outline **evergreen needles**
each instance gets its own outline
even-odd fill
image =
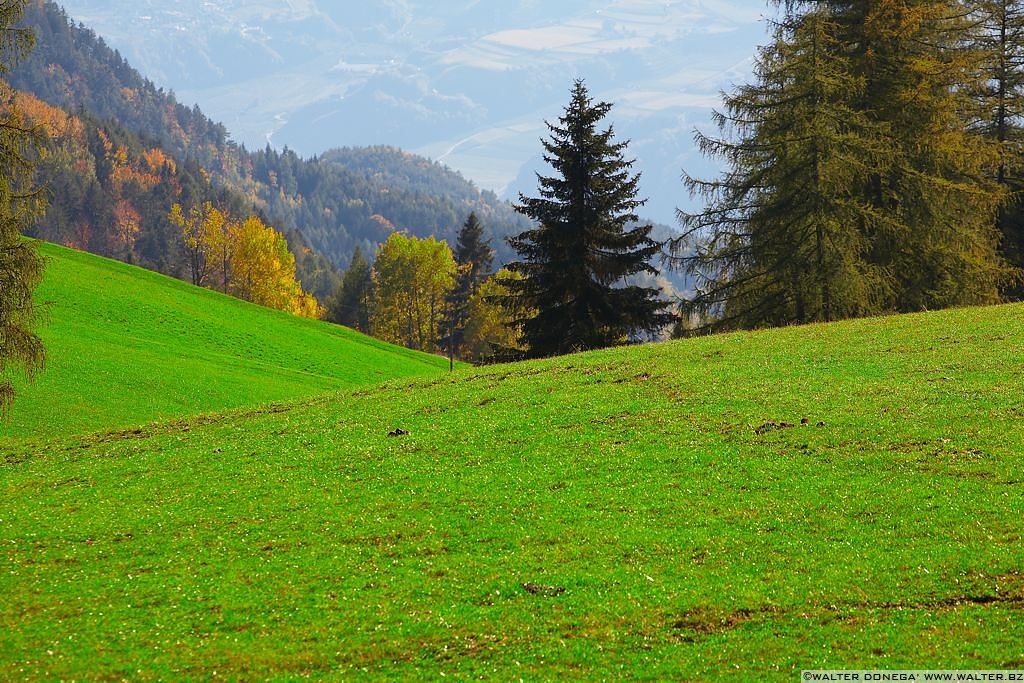
[[[625,343],[631,336],[660,329],[673,319],[662,311],[669,305],[659,298],[659,290],[630,283],[630,278],[644,273],[658,275],[649,262],[662,246],[650,238],[651,225],[637,225],[636,209],[645,202],[637,198],[639,177],[631,172],[633,161],[622,157],[628,143],[615,141],[612,127],[600,131],[597,124],[610,112],[610,103],[592,101],[582,80],[575,81],[570,100],[557,124],[547,123],[551,138],[543,142],[546,161],[558,175],[538,176],[539,198],[521,196],[517,210],[537,222],[538,226],[508,240],[522,259],[507,266],[523,278],[503,280],[509,292],[505,305],[512,310],[536,310],[536,315],[519,321],[531,356],[540,357]]]
[[[45,201],[41,193],[32,188],[33,172],[33,154],[41,144],[41,131],[27,124],[13,106],[13,94],[4,82],[0,80],[0,414],[4,413],[14,399],[14,388],[5,372],[10,365],[22,368],[30,378],[44,366],[44,349],[42,340],[31,328],[38,315],[31,295],[42,279],[44,263],[32,244],[22,239],[22,232],[44,212]],[[21,19],[24,1],[0,3],[0,76],[5,75],[11,63],[25,55],[32,48],[33,38],[30,31],[15,27]]]
[[[1006,193],[990,174],[998,158],[998,147],[968,125],[976,107],[969,96],[984,84],[984,54],[968,45],[974,19],[959,3],[934,0],[854,0],[827,2],[788,2],[770,45],[759,50],[754,82],[726,96],[724,109],[716,115],[722,137],[697,136],[702,151],[725,161],[729,170],[713,182],[686,177],[689,190],[710,200],[703,213],[679,215],[686,234],[672,244],[679,263],[696,279],[696,293],[683,306],[690,328],[724,329],[822,321],[851,316],[996,302],[1008,269],[999,253],[995,217]]]

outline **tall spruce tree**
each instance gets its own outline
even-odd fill
[[[490,276],[493,263],[494,253],[488,241],[483,238],[484,230],[475,212],[471,212],[458,235],[455,249],[453,254],[457,264],[468,266],[467,275],[464,279],[467,291],[476,289]]]
[[[483,227],[475,213],[471,212],[459,233],[453,255],[457,266],[455,285],[449,296],[447,315],[444,325],[446,338],[445,343],[451,359],[458,355],[464,344],[465,332],[470,313],[470,302],[482,283],[487,280],[491,272],[494,254],[489,244],[483,237]]]
[[[6,412],[14,401],[15,391],[10,378],[9,369],[20,368],[30,378],[43,367],[45,355],[42,340],[32,329],[38,315],[31,295],[42,279],[44,264],[33,244],[22,239],[22,232],[41,216],[45,208],[45,202],[41,192],[32,188],[33,172],[33,155],[42,145],[42,133],[28,125],[16,110],[13,91],[0,79],[0,207],[0,412]],[[13,0],[0,3],[0,76],[5,75],[13,63],[25,55],[33,46],[33,36],[29,30],[18,27],[26,0]]]
[[[362,250],[357,246],[354,251],[347,269],[337,290],[328,307],[328,317],[331,321],[357,330],[369,335],[373,294],[373,282],[371,266],[363,254]]]
[[[877,308],[877,292],[887,289],[886,274],[865,259],[871,246],[866,234],[882,219],[857,190],[875,169],[888,163],[889,152],[885,128],[872,123],[855,105],[864,92],[864,79],[855,76],[836,38],[838,27],[828,7],[819,7],[805,14],[792,13],[776,25],[773,43],[760,49],[755,66],[756,84],[744,86],[725,98],[723,111],[714,113],[723,137],[696,136],[700,150],[731,163],[731,169],[716,181],[706,181],[686,176],[687,188],[708,200],[706,209],[698,214],[679,213],[685,234],[673,243],[673,249],[696,284],[695,294],[683,305],[684,317],[700,322],[690,329],[729,329],[821,321],[867,313]]]
[[[649,262],[662,246],[650,238],[651,225],[639,225],[635,210],[645,202],[637,199],[639,176],[631,173],[633,162],[622,157],[628,142],[615,142],[612,128],[597,129],[613,105],[592,100],[582,80],[574,82],[570,101],[557,124],[546,123],[552,137],[543,141],[545,161],[556,171],[556,176],[538,176],[539,198],[521,196],[516,209],[539,225],[508,240],[522,259],[507,266],[522,279],[506,279],[508,310],[536,310],[537,315],[521,321],[524,340],[533,358],[626,343],[631,335],[658,330],[672,321],[658,290],[629,283],[629,278],[639,273],[658,274]]]

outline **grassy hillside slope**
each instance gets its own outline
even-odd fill
[[[47,347],[47,369],[33,386],[21,384],[11,420],[0,425],[0,438],[115,429],[157,420],[308,396],[320,392],[406,376],[433,375],[447,369],[447,360],[404,350],[327,323],[305,320],[253,305],[131,266],[41,242],[43,254],[50,258],[44,282],[37,292],[37,301],[48,302],[46,323],[40,330]]]
[[[352,677],[361,672],[384,678],[478,677],[508,679],[612,678],[695,679],[726,675],[792,681],[800,668],[1024,668],[1024,306],[1007,306],[730,335],[460,372],[432,380],[400,381],[264,410],[234,412],[100,437],[57,437],[40,446],[9,444],[0,454],[0,678]]]

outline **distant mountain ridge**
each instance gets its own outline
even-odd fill
[[[710,110],[721,103],[719,93],[748,78],[755,46],[767,38],[762,16],[773,11],[765,0],[572,0],[557,3],[528,0],[380,0],[371,3],[267,0],[211,2],[200,0],[64,0],[69,12],[101,33],[147,75],[203,107],[250,147],[287,146],[305,157],[333,147],[389,144],[440,160],[506,199],[535,187],[533,172],[544,171],[538,139],[546,133],[542,121],[558,116],[574,77],[584,77],[594,97],[615,103],[612,119],[643,173],[640,193],[649,199],[647,215],[663,223],[674,223],[674,208],[692,203],[679,180],[682,170],[703,176],[716,168],[694,149],[693,128],[712,130]]]
[[[10,74],[12,86],[72,112],[81,110],[99,118],[113,120],[132,133],[157,141],[172,157],[204,169],[215,183],[258,209],[284,231],[295,231],[303,240],[341,269],[346,266],[353,249],[358,245],[369,253],[395,229],[418,235],[452,239],[470,211],[477,211],[499,250],[505,235],[520,231],[525,222],[511,208],[491,193],[481,193],[473,184],[443,166],[398,150],[381,147],[363,151],[343,150],[304,160],[292,151],[265,149],[252,152],[230,140],[226,127],[205,116],[199,108],[181,105],[174,96],[142,76],[88,27],[74,24],[60,6],[48,0],[34,0],[27,8],[25,22],[38,36],[34,52]],[[366,167],[371,159],[387,170]]]

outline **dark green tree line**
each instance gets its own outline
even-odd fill
[[[371,265],[364,256],[362,250],[357,246],[353,254],[349,267],[344,274],[337,290],[328,307],[328,319],[338,324],[353,328],[365,334],[369,334],[371,330],[370,323],[373,310],[374,288]]]

